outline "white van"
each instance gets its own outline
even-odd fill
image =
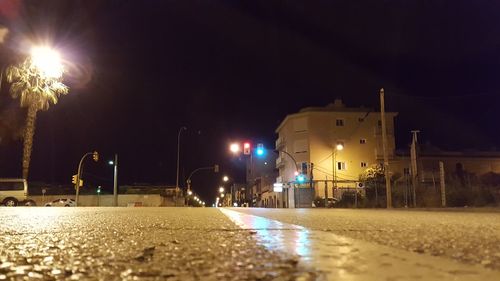
[[[28,190],[28,185],[26,179],[4,178],[0,178],[0,201],[1,205],[6,206],[14,207],[20,204],[26,206],[34,206],[37,204],[32,200],[27,200]]]

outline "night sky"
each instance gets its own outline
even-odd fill
[[[175,185],[177,133],[181,125],[189,128],[181,137],[181,175],[187,176],[193,169],[218,163],[224,172],[242,181],[244,162],[230,157],[227,147],[231,140],[251,140],[272,148],[276,137],[274,131],[286,115],[308,106],[323,106],[340,97],[349,106],[366,106],[378,109],[378,89],[385,87],[387,110],[400,112],[396,122],[398,147],[404,149],[410,141],[410,129],[421,129],[420,141],[448,149],[494,149],[500,145],[498,127],[500,72],[500,3],[493,1],[221,1],[126,1],[1,1],[0,4],[1,24],[9,29],[9,34],[2,46],[0,58],[2,67],[23,57],[23,42],[37,38],[52,42],[70,63],[65,80],[71,91],[47,111],[38,114],[30,174],[30,181],[69,184],[82,154],[96,149],[104,160],[111,159],[116,151],[120,158],[120,184],[145,183]],[[0,96],[0,177],[21,177],[22,143],[19,138],[26,112],[19,108],[19,101],[8,96],[8,84],[3,80]],[[112,170],[103,160],[96,164],[88,161],[85,169],[90,182],[112,188]],[[221,176],[206,172],[193,178],[193,188],[206,200],[213,199]]]

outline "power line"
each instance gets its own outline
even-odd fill
[[[472,94],[455,95],[445,96],[421,96],[402,93],[399,91],[392,91],[388,90],[386,93],[387,96],[401,97],[406,98],[419,99],[434,100],[457,99],[476,98],[482,96],[495,96],[499,94],[498,92],[492,93],[494,92],[483,92]]]

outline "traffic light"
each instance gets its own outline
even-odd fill
[[[72,183],[76,185],[77,181],[77,175],[73,175],[72,178]]]
[[[97,189],[97,194],[100,194],[101,192],[101,186],[98,186]]]
[[[97,151],[94,151],[92,155],[94,161],[97,162],[99,158],[99,155]]]
[[[251,147],[250,143],[244,143],[244,147],[243,152],[245,155],[250,155],[251,151]]]
[[[265,152],[264,148],[262,143],[258,143],[260,144],[257,144],[256,154],[259,156],[263,156]]]
[[[296,181],[299,183],[304,183],[305,181],[305,176],[302,174],[300,174],[296,176]]]

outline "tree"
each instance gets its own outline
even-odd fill
[[[22,63],[18,65],[12,65],[6,68],[6,76],[7,80],[11,85],[9,91],[13,98],[19,98],[21,107],[28,107],[25,129],[24,130],[22,172],[23,179],[27,179],[29,171],[29,166],[31,157],[37,112],[41,110],[48,110],[51,103],[56,104],[60,95],[68,94],[68,87],[62,83],[62,66],[59,64],[60,71],[55,72],[60,75],[54,75],[54,72],[42,67],[36,62],[36,58],[30,56]]]
[[[375,205],[378,206],[378,193],[379,185],[382,185],[385,181],[384,169],[382,165],[373,165],[368,168],[360,174],[359,179],[360,181],[365,183],[366,197],[371,200],[374,196],[375,201]]]

